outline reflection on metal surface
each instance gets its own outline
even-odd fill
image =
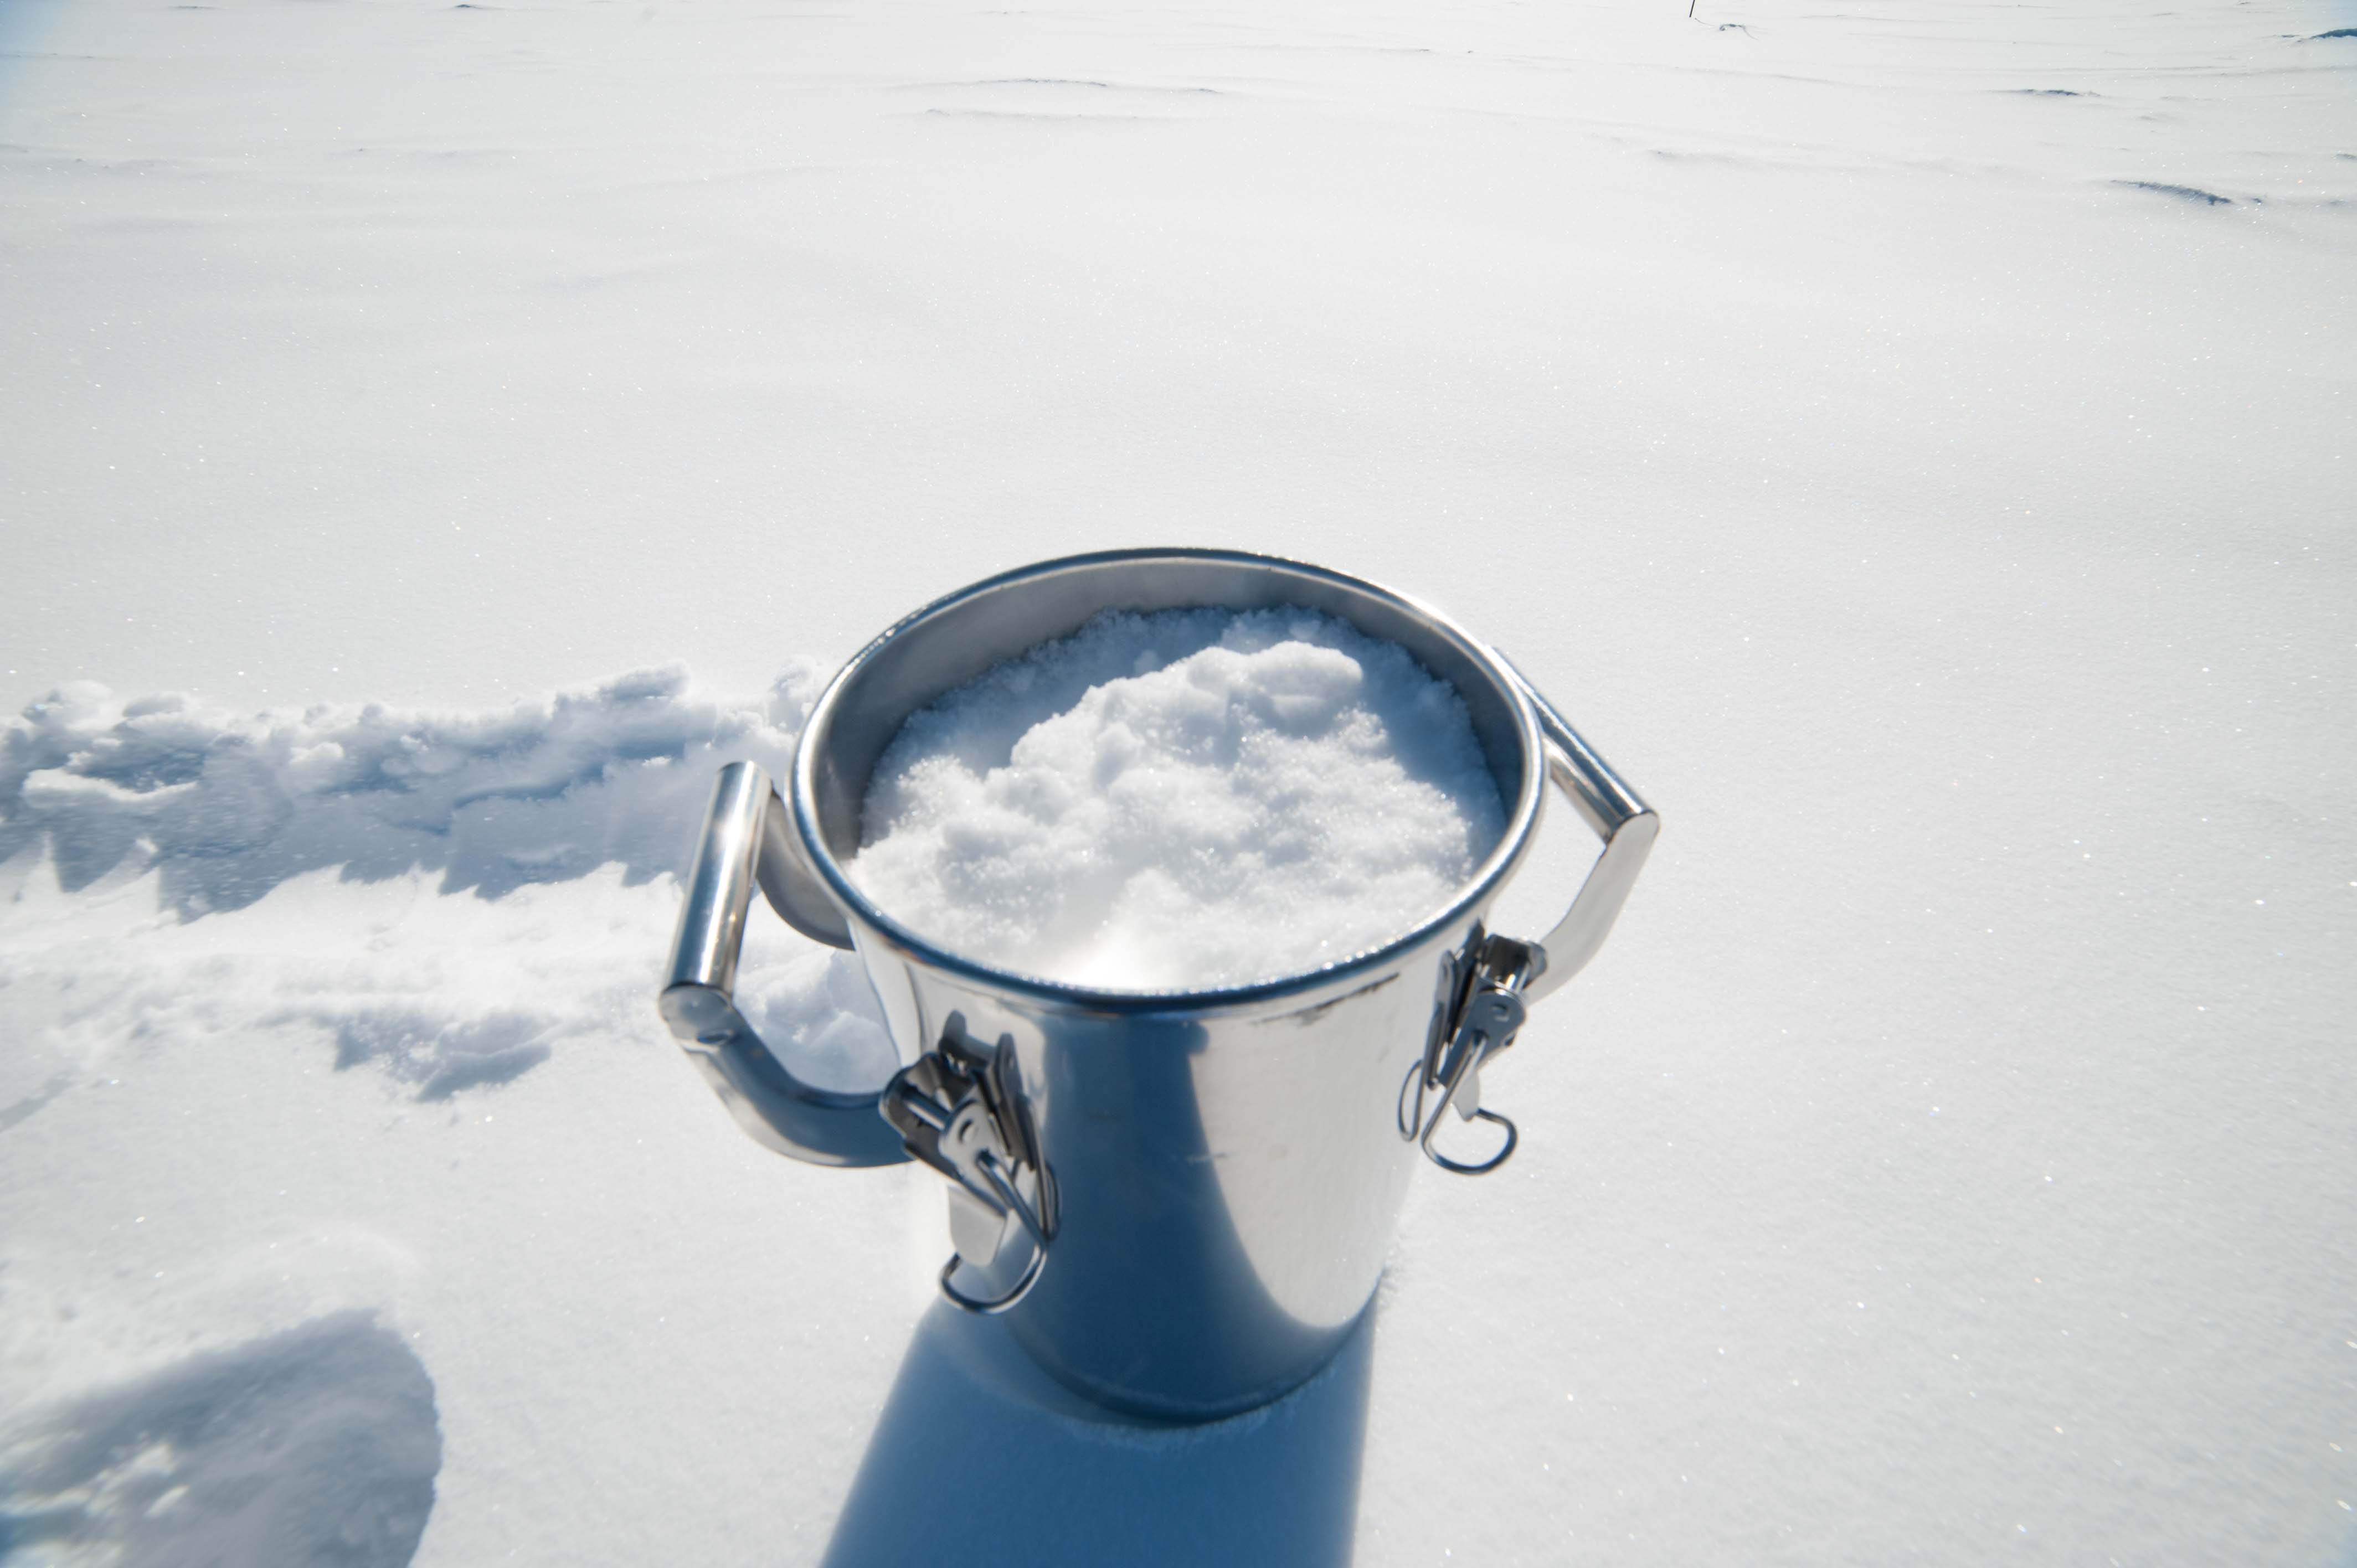
[[[726,771],[686,903],[663,1011],[747,1127],[774,1149],[830,1163],[877,1163],[909,1150],[950,1177],[956,1253],[942,1288],[969,1310],[996,1313],[1039,1367],[1093,1402],[1162,1420],[1206,1421],[1276,1399],[1331,1359],[1372,1294],[1418,1147],[1453,1171],[1493,1170],[1514,1148],[1514,1124],[1481,1105],[1482,1069],[1512,1043],[1531,1004],[1584,965],[1610,929],[1657,831],[1658,819],[1515,671],[1444,617],[1406,596],[1315,566],[1233,553],[1168,549],[1106,553],[1021,568],[942,599],[888,630],[839,672],[812,712],[799,746],[786,823],[759,775]],[[1508,812],[1505,834],[1449,902],[1388,942],[1317,971],[1231,989],[1157,993],[1105,992],[1017,973],[932,943],[868,899],[844,868],[859,845],[860,806],[874,764],[910,714],[1003,660],[1072,631],[1101,610],[1318,608],[1403,648],[1460,694]],[[820,1095],[770,1063],[729,1001],[747,897],[756,874],[780,911],[798,930],[858,951],[907,1069],[868,1127],[890,1145],[846,1155],[830,1143],[855,1097]],[[1550,780],[1606,844],[1568,912],[1541,943],[1489,934],[1488,908],[1528,854]],[[1478,1160],[1445,1155],[1434,1138],[1449,1109],[1505,1131],[1503,1146]]]
[[[1336,997],[1254,1018],[1247,1028],[1211,1026],[1210,1047],[1189,1058],[1187,1078],[1205,1148],[1201,1167],[1213,1184],[1241,1262],[1271,1308],[1314,1334],[1330,1331],[1355,1318],[1388,1248],[1393,1220],[1415,1169],[1390,1134],[1389,1089],[1414,1056],[1422,1026],[1424,987],[1394,975]]]

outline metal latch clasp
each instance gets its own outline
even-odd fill
[[[1434,1022],[1424,1055],[1402,1087],[1398,1122],[1403,1138],[1415,1142],[1432,1163],[1457,1174],[1482,1175],[1502,1166],[1517,1147],[1519,1131],[1510,1119],[1481,1105],[1480,1072],[1484,1065],[1512,1047],[1527,1015],[1522,991],[1546,967],[1544,950],[1534,944],[1478,932],[1464,952],[1451,955],[1442,971]],[[1453,1108],[1461,1121],[1482,1121],[1503,1129],[1502,1145],[1485,1160],[1465,1163],[1442,1153],[1434,1141],[1446,1112]]]
[[[1058,1226],[1055,1181],[1039,1151],[1037,1133],[1021,1090],[1011,1036],[986,1048],[970,1038],[962,1015],[952,1013],[937,1046],[890,1079],[879,1106],[912,1155],[948,1177],[951,1228],[955,1251],[941,1271],[940,1288],[950,1301],[971,1313],[996,1314],[1015,1305],[1038,1281]],[[1017,1242],[1028,1242],[1028,1255],[1013,1284],[994,1294],[969,1294],[953,1282],[962,1268],[990,1272]]]

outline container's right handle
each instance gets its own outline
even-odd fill
[[[1534,709],[1544,746],[1549,778],[1603,842],[1603,850],[1565,915],[1536,944],[1545,956],[1538,972],[1521,988],[1524,1002],[1536,1002],[1569,980],[1595,956],[1610,931],[1658,835],[1661,819],[1580,736],[1562,714],[1511,662],[1501,660]]]
[[[1423,1057],[1402,1084],[1397,1130],[1441,1167],[1456,1174],[1479,1176],[1498,1169],[1515,1153],[1519,1134],[1513,1121],[1482,1105],[1483,1066],[1512,1046],[1533,1004],[1566,982],[1592,959],[1609,934],[1658,834],[1659,818],[1510,662],[1500,660],[1534,709],[1549,779],[1603,841],[1603,850],[1562,919],[1535,943],[1480,931],[1463,951],[1451,954],[1441,967],[1435,1018]],[[1461,1120],[1484,1122],[1499,1129],[1501,1141],[1483,1158],[1460,1158],[1439,1148],[1435,1139],[1452,1108]]]

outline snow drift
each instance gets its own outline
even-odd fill
[[[738,704],[697,694],[680,667],[637,671],[591,688],[487,714],[409,713],[377,704],[241,716],[175,694],[124,701],[96,683],[75,683],[30,706],[0,735],[0,861],[43,843],[54,854],[60,886],[72,892],[123,866],[157,869],[166,903],[183,917],[246,906],[291,876],[326,866],[365,880],[421,869],[443,872],[443,888],[495,897],[529,883],[570,880],[603,864],[619,863],[633,884],[680,865],[716,755],[783,767],[818,683],[815,666],[796,662],[759,701]]]
[[[239,716],[176,694],[127,701],[84,683],[35,703],[0,733],[0,857],[19,882],[18,909],[0,914],[0,978],[27,1004],[49,994],[91,1062],[108,1040],[296,1025],[327,1036],[339,1069],[371,1065],[428,1101],[511,1080],[582,1032],[650,1019],[654,972],[673,908],[667,879],[686,858],[718,763],[744,757],[781,770],[819,682],[814,664],[797,660],[757,700],[701,695],[682,669],[646,671],[495,713],[408,713],[380,705]],[[870,1079],[889,1049],[856,966],[757,921],[743,996],[750,1016],[817,1081],[849,1084]],[[151,887],[101,917],[105,901],[60,924],[50,902],[23,899],[23,883],[51,873],[64,894]],[[362,885],[280,913],[255,907],[293,880]],[[38,1111],[53,1085],[0,1108],[0,1122]],[[250,911],[230,929],[209,930],[207,917]],[[574,885],[555,902],[532,896],[547,884]]]

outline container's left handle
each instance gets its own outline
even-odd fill
[[[899,1133],[878,1112],[878,1092],[848,1093],[820,1089],[798,1079],[763,1043],[732,999],[745,929],[757,880],[788,922],[816,940],[848,948],[850,936],[842,916],[795,858],[783,805],[761,768],[737,761],[721,768],[690,875],[660,1008],[673,1033],[744,1130],[765,1147],[800,1160],[834,1166],[874,1166],[902,1162],[909,1157]]]

